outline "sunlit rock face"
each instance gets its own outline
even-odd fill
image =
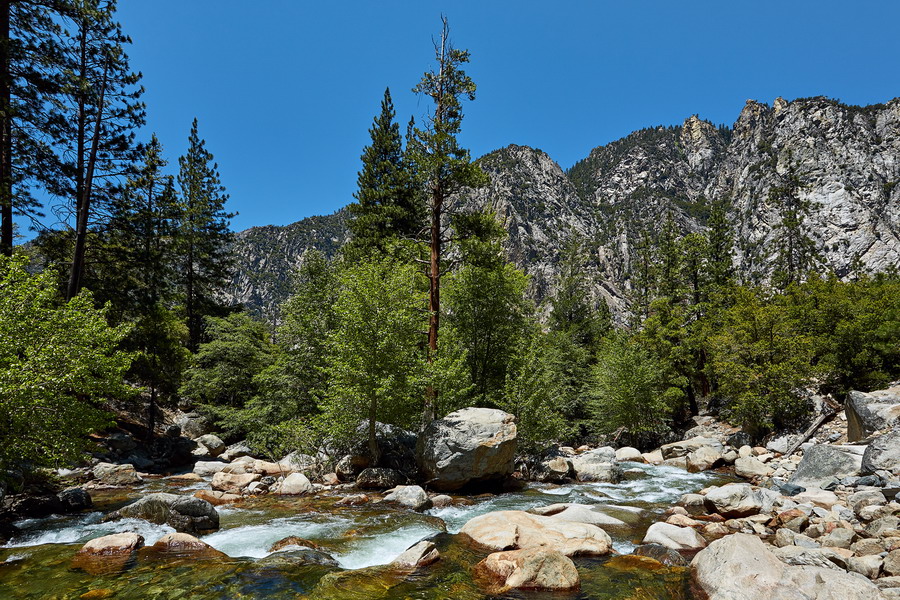
[[[734,257],[739,273],[751,280],[766,281],[773,269],[781,213],[768,194],[792,173],[800,179],[799,197],[811,204],[804,231],[812,239],[825,265],[843,278],[885,270],[900,259],[900,99],[867,107],[848,106],[821,97],[788,101],[778,97],[771,105],[749,100],[732,126],[716,126],[693,115],[680,126],[647,128],[593,150],[567,172],[543,151],[515,144],[485,155],[478,162],[491,179],[489,186],[461,194],[456,201],[464,211],[486,209],[496,214],[509,235],[504,244],[508,258],[531,275],[529,292],[536,301],[554,296],[563,252],[572,241],[580,240],[595,302],[605,301],[619,319],[628,314],[635,266],[643,244],[653,248],[665,223],[671,221],[680,233],[704,231],[712,200],[725,200],[736,238]],[[239,234],[235,247],[239,269],[225,296],[276,319],[276,305],[290,294],[289,273],[301,263],[304,251],[314,248],[332,256],[348,237],[345,211],[328,216],[308,218],[288,226],[252,228]]]

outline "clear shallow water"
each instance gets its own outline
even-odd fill
[[[705,473],[692,474],[676,468],[627,463],[623,466],[636,471],[619,484],[584,483],[559,486],[534,483],[522,492],[462,499],[462,503],[420,514],[374,503],[357,507],[336,506],[337,497],[295,498],[262,497],[233,507],[220,507],[221,529],[201,539],[231,558],[212,565],[181,562],[162,564],[139,557],[137,564],[124,573],[96,578],[70,568],[70,560],[81,544],[95,537],[130,530],[143,535],[148,546],[173,529],[133,519],[102,523],[102,515],[123,502],[122,498],[95,500],[101,510],[74,516],[18,522],[24,533],[0,549],[0,598],[70,598],[88,591],[83,587],[102,584],[119,598],[283,598],[372,598],[484,598],[468,572],[484,555],[465,546],[454,535],[470,518],[496,510],[526,510],[557,503],[588,503],[626,522],[628,526],[608,529],[618,553],[629,553],[652,521],[683,494],[724,482],[721,475]],[[578,560],[583,582],[580,598],[630,598],[623,593],[638,580],[643,589],[657,589],[646,598],[686,598],[685,575],[674,568],[650,575],[606,566],[604,561]],[[342,570],[319,567],[298,567],[286,571],[256,563],[270,554],[271,545],[289,535],[312,541],[337,560]],[[410,546],[425,538],[437,539],[444,559],[421,574],[399,576],[381,568]],[[152,490],[189,492],[205,484],[192,483],[173,489],[173,483],[160,480],[133,492],[133,498]],[[189,596],[177,594],[192,589]]]

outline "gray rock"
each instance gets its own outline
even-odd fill
[[[849,441],[858,441],[879,430],[887,428],[900,422],[900,388],[892,388],[870,393],[850,391],[845,402],[845,412],[847,417]]]
[[[277,489],[277,492],[282,495],[298,495],[312,493],[313,487],[308,478],[302,473],[297,472],[290,474],[282,480]]]
[[[176,424],[180,427],[182,435],[188,438],[193,439],[210,433],[214,430],[212,420],[207,417],[194,413],[188,413],[177,419]]]
[[[496,409],[466,408],[449,414],[445,418],[430,422],[420,436],[417,452],[419,466],[429,486],[439,491],[454,491],[471,484],[502,480],[513,472],[517,443],[517,432],[514,415]]]
[[[395,503],[415,511],[422,511],[432,507],[432,502],[424,490],[419,485],[410,485],[408,486],[399,486],[390,491],[384,498],[385,501]]]
[[[702,447],[707,446],[713,448],[721,453],[723,446],[717,439],[706,437],[694,437],[686,440],[665,444],[660,448],[665,459],[684,457],[688,454],[697,450]]]
[[[93,475],[101,482],[110,485],[126,485],[140,483],[143,481],[136,471],[133,465],[129,464],[122,464],[120,465],[100,462],[92,468]]]
[[[393,469],[374,467],[369,467],[360,472],[356,479],[356,486],[363,489],[385,489],[394,488],[404,483],[405,479],[401,473]]]
[[[339,563],[330,555],[319,550],[303,548],[277,551],[267,556],[256,561],[256,564],[262,567],[282,569],[290,569],[306,565],[316,565],[328,567],[338,567]]]
[[[803,458],[788,481],[793,484],[808,488],[818,487],[823,489],[829,483],[842,477],[858,475],[862,460],[859,456],[843,452],[830,445],[814,445],[804,452]]]
[[[106,519],[127,518],[137,518],[160,524],[168,524],[180,532],[193,533],[203,532],[218,529],[219,525],[219,515],[214,506],[205,500],[192,496],[182,496],[166,493],[149,494],[109,515]]]
[[[861,472],[866,474],[884,470],[900,474],[900,429],[896,429],[890,432],[880,436],[871,442],[867,447],[862,459]]]
[[[424,540],[415,544],[402,553],[389,564],[395,568],[406,569],[414,569],[427,566],[439,560],[440,554],[432,541]]]
[[[762,513],[767,514],[771,511],[778,496],[776,492],[761,488],[755,488],[749,484],[729,484],[709,490],[705,497],[707,505],[711,506],[716,512],[727,518],[740,518]]]
[[[62,505],[64,512],[76,512],[93,507],[92,499],[88,492],[81,488],[71,488],[58,493],[57,497]]]
[[[659,544],[641,544],[634,549],[632,554],[651,558],[667,566],[688,566],[689,562],[678,552]]]
[[[545,459],[541,462],[535,474],[535,480],[543,482],[549,482],[556,483],[563,482],[574,475],[573,465],[569,458],[564,456],[556,456]]]
[[[605,482],[616,483],[621,481],[623,474],[622,467],[616,462],[614,449],[606,447],[586,451],[571,458],[571,463],[577,479],[584,482]]]
[[[642,541],[643,544],[659,544],[665,547],[675,550],[697,550],[706,547],[706,542],[703,537],[698,534],[696,530],[688,527],[680,527],[662,522],[656,522],[649,527]]]
[[[224,470],[229,464],[221,461],[198,461],[194,464],[193,473],[202,477],[208,477],[214,475],[214,474]]]
[[[225,452],[226,446],[224,442],[218,437],[212,434],[206,434],[194,439],[194,441],[206,448],[210,456],[217,457]]]

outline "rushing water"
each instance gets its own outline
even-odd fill
[[[87,540],[114,532],[135,531],[144,537],[147,547],[173,529],[133,519],[104,523],[101,516],[128,500],[118,495],[95,494],[98,511],[74,516],[27,520],[17,524],[24,532],[0,549],[0,598],[57,599],[87,597],[180,599],[259,598],[442,598],[487,599],[472,579],[469,569],[486,554],[463,544],[454,534],[471,518],[495,510],[527,510],[558,503],[592,504],[627,524],[609,528],[617,553],[628,554],[641,539],[647,527],[682,495],[722,481],[722,476],[708,473],[692,474],[677,468],[630,464],[626,480],[618,484],[584,483],[561,486],[534,484],[521,492],[459,499],[454,505],[420,514],[377,503],[353,507],[335,505],[336,496],[321,495],[314,498],[260,497],[233,507],[220,507],[221,529],[201,539],[227,555],[227,559],[163,559],[145,552],[124,572],[94,576],[71,567],[72,556]],[[687,599],[685,569],[669,568],[650,570],[623,557],[607,559],[575,559],[583,582],[580,593],[548,596],[530,592],[513,593],[509,598]],[[288,561],[274,561],[270,548],[276,541],[292,535],[312,541],[336,560],[341,568],[292,564]],[[384,566],[407,548],[426,537],[435,540],[443,560],[414,574],[400,574]],[[163,480],[130,492],[132,497],[162,489],[174,492],[171,481]],[[188,494],[197,485],[178,488]]]

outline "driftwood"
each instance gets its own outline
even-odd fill
[[[830,411],[822,415],[804,432],[802,436],[789,447],[783,456],[787,457],[791,455],[819,429],[823,424],[831,419],[840,412],[840,407],[836,407],[832,406]]]

